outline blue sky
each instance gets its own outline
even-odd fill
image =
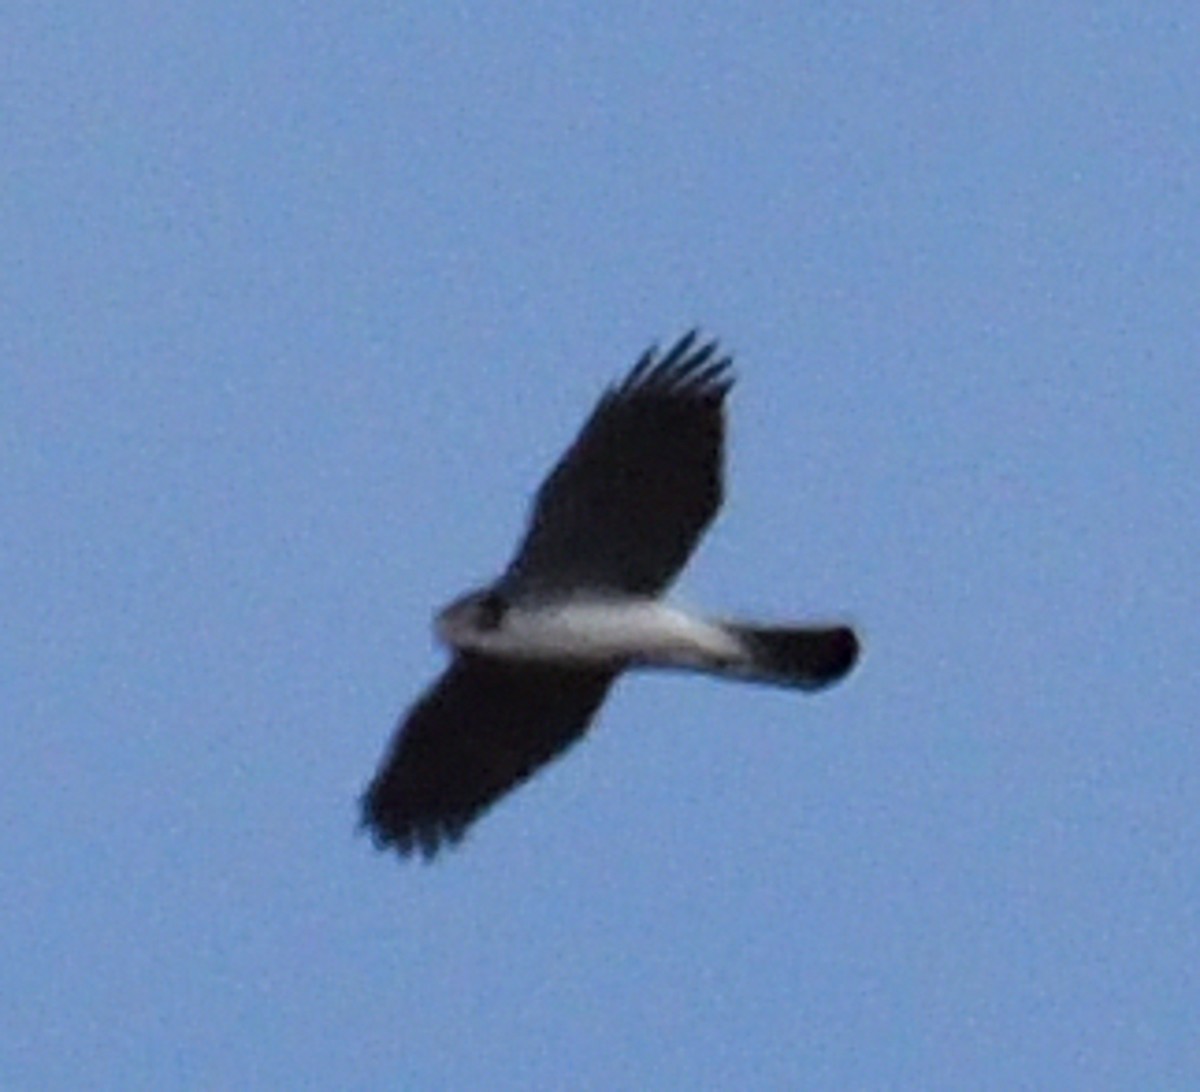
[[[0,799],[0,1083],[15,1090],[68,1088],[1183,1088],[1200,1081],[1200,688],[1198,307],[1200,294],[1200,18],[1185,3],[957,5],[632,4],[603,5],[16,5],[0,34],[0,419],[3,423]],[[736,353],[727,507],[678,588],[683,598],[729,612],[853,617],[868,643],[859,673],[819,698],[668,676],[623,681],[585,744],[481,822],[461,851],[426,868],[379,855],[355,831],[357,799],[398,716],[444,662],[428,634],[432,609],[505,563],[532,490],[611,377],[695,323]]]

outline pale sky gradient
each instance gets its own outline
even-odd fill
[[[6,1089],[1162,1089],[1200,1086],[1200,14],[1186,3],[814,5],[810,4],[12,4],[0,24],[0,544],[0,860],[0,1086]],[[585,744],[483,820],[461,851],[427,868],[378,855],[356,831],[356,801],[400,713],[443,665],[427,628],[434,608],[505,564],[532,491],[602,391],[653,340],[668,341],[695,323],[736,353],[728,506],[682,582],[680,595],[717,611],[854,618],[868,642],[859,673],[818,698],[678,677],[623,681]]]

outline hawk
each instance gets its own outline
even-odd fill
[[[860,642],[848,625],[781,626],[700,617],[666,601],[663,593],[689,557],[721,504],[725,400],[734,382],[731,357],[719,355],[717,342],[700,343],[692,330],[663,355],[651,347],[624,378],[605,392],[579,434],[537,492],[523,540],[501,578],[452,602],[436,616],[435,631],[452,653],[451,665],[405,715],[362,801],[362,819],[378,847],[429,858],[458,841],[481,814],[581,738],[618,676],[629,669],[676,669],[813,691],[845,677],[857,659]]]

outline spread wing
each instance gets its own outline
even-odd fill
[[[538,491],[526,535],[501,583],[513,593],[572,590],[582,586],[635,594],[659,593],[684,565],[722,501],[723,402],[733,383],[729,357],[718,357],[716,342],[697,346],[695,330],[680,340],[661,360],[649,349],[622,382],[606,391],[581,432]]]
[[[494,803],[581,737],[616,676],[609,672],[564,669],[550,666],[518,664],[461,654],[407,714],[362,801],[364,823],[381,849],[391,845],[404,856],[417,851],[427,858],[462,838],[469,825]]]

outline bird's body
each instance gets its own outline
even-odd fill
[[[681,340],[660,360],[647,351],[625,380],[605,393],[578,437],[538,491],[524,541],[499,581],[454,601],[438,615],[435,629],[455,657],[448,670],[407,714],[363,801],[364,822],[380,845],[429,856],[458,839],[483,811],[581,736],[619,673],[636,668],[673,668],[811,690],[830,684],[848,673],[858,655],[858,640],[848,626],[767,626],[738,621],[706,619],[665,601],[661,593],[683,566],[721,503],[724,401],[732,383],[729,358],[717,358],[715,342],[696,348],[694,332]]]
[[[440,619],[439,635],[447,645],[519,662],[572,663],[619,669],[640,665],[701,667],[709,663],[735,660],[742,654],[737,640],[724,628],[657,599],[597,598],[552,603],[530,609],[509,609],[501,625],[493,629],[457,628]]]

